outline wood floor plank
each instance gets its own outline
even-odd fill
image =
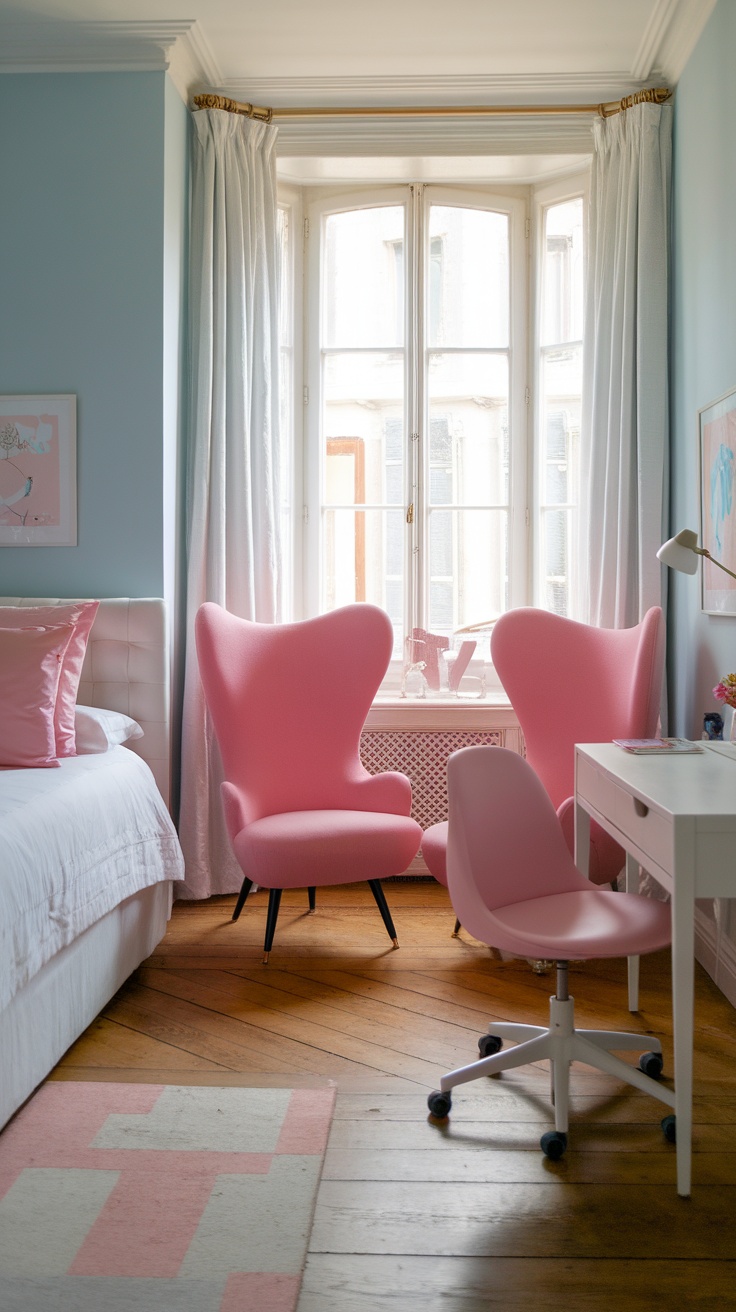
[[[297,1312],[427,1312],[536,1312],[545,1307],[574,1312],[653,1312],[657,1309],[693,1309],[697,1312],[720,1312],[733,1305],[734,1262],[724,1262],[650,1259],[646,1260],[584,1259],[573,1261],[565,1254],[539,1259],[434,1257],[309,1254]]]
[[[124,1069],[142,1067],[157,1067],[174,1071],[180,1067],[210,1070],[212,1064],[163,1040],[159,1040],[102,1017],[96,1019],[64,1056],[58,1065],[70,1068],[80,1067],[107,1068],[118,1066]]]
[[[365,991],[360,982],[342,972],[340,984],[334,977],[338,972],[326,972],[330,982],[323,982],[322,977],[274,968],[268,975],[268,987],[288,993],[311,1003],[316,1003],[322,1016],[326,1008],[344,1013],[349,1019],[352,1032],[376,1040],[375,1025],[379,1026],[386,1044],[397,1030],[403,1044],[415,1042],[415,1055],[423,1052],[430,1060],[434,1044],[444,1060],[451,1051],[459,1060],[465,1060],[477,1033],[477,1029],[460,1021],[454,1009],[450,1017],[446,1008],[443,1016],[434,1016],[419,1007],[412,1011],[412,1026],[407,1026],[406,1010],[398,1001],[399,995],[396,989],[389,991],[385,988],[380,998]],[[242,966],[235,974],[256,984],[262,983],[262,977]]]
[[[736,1246],[736,1186],[693,1185],[693,1202],[678,1197],[674,1187],[668,1189],[660,1184],[630,1186],[616,1183],[586,1188],[569,1185],[559,1172],[549,1170],[545,1183],[434,1183],[430,1190],[424,1182],[394,1181],[389,1195],[384,1181],[321,1182],[309,1252],[464,1256],[554,1258],[563,1252],[568,1259],[613,1258],[624,1260],[655,1258],[732,1261]],[[693,1211],[697,1210],[699,1224],[693,1225]]]
[[[461,1141],[453,1143],[451,1152],[444,1157],[434,1152],[421,1152],[400,1147],[389,1151],[372,1148],[329,1148],[322,1179],[334,1181],[379,1181],[390,1187],[395,1180],[423,1182],[426,1186],[447,1181],[448,1169],[461,1189],[466,1183],[546,1184],[547,1162],[539,1150],[539,1133],[525,1142],[520,1134],[505,1146],[500,1136],[482,1148],[468,1149]],[[652,1125],[645,1134],[628,1130],[624,1139],[587,1135],[584,1144],[575,1139],[565,1159],[564,1178],[569,1185],[658,1185],[669,1190],[675,1189],[676,1171],[672,1153],[661,1150],[656,1126]],[[713,1151],[707,1152],[698,1144],[698,1185],[734,1185],[732,1152],[725,1154],[720,1150],[718,1138],[712,1138]]]
[[[312,1019],[294,1003],[293,996],[222,972],[199,971],[197,985],[199,994],[234,1014],[246,1016],[250,1024],[269,1030],[278,1014],[278,1032],[288,1037],[306,1042],[318,1050],[347,1058],[385,1073],[413,1078],[423,1084],[433,1079],[443,1062],[431,1063],[383,1044],[381,1035],[371,1029],[371,1037],[359,1039],[345,1029],[342,1016],[337,1020],[329,1008],[319,1008],[319,1015],[324,1014],[326,1023]],[[162,972],[162,986],[169,987],[173,972]],[[150,976],[144,971],[143,982]]]
[[[177,1008],[175,1000],[167,999],[164,1008],[160,1004],[160,996],[150,990],[138,994],[135,1000],[120,999],[109,1016],[130,1029],[159,1038],[166,1038],[168,1042],[184,1051],[195,1054],[211,1064],[225,1069],[240,1070],[245,1065],[250,1069],[272,1069],[276,1072],[290,1069],[280,1053],[278,1057],[269,1051],[267,1056],[249,1046],[244,1035],[240,1043],[217,1033],[218,1026],[208,1022],[207,1013],[201,1009],[189,1008]]]
[[[238,1007],[229,1013],[220,990],[204,987],[174,972],[167,974],[156,969],[140,977],[138,991],[145,991],[151,1008],[156,1007],[160,1012],[164,1027],[167,1016],[184,1018],[194,1034],[199,1031],[221,1035],[241,1050],[231,1054],[238,1068],[277,1072],[283,1070],[329,1074],[331,1078],[365,1075],[371,1068],[363,1063],[353,1061],[331,1054],[327,1071],[325,1052],[311,1044],[289,1036],[282,1030],[274,1032],[273,1027],[259,1021],[258,1013],[248,1010],[245,1016],[240,1015]],[[193,1041],[192,1051],[199,1048],[198,1039]],[[117,1007],[109,1014],[117,1015]]]

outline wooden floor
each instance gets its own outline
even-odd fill
[[[699,967],[696,978],[694,1185],[690,1201],[675,1195],[675,1153],[658,1128],[667,1107],[583,1066],[574,1067],[570,1147],[560,1163],[548,1162],[539,1151],[539,1137],[552,1123],[544,1064],[457,1089],[450,1120],[440,1125],[427,1115],[426,1097],[444,1071],[476,1059],[478,1038],[493,1017],[542,1023],[555,974],[535,975],[527,962],[501,960],[466,935],[452,939],[453,916],[445,890],[432,883],[386,884],[401,946],[393,952],[367,886],[320,890],[316,915],[306,915],[306,893],[285,894],[270,964],[261,961],[267,895],[256,893],[236,925],[229,920],[234,899],[176,905],[167,937],[65,1057],[51,1078],[293,1086],[337,1083],[338,1097],[298,1312],[471,1312],[489,1307],[513,1312],[546,1306],[576,1312],[736,1308],[736,1015]],[[672,1068],[669,955],[661,953],[642,962],[641,1012],[628,1016],[623,962],[572,964],[571,979],[579,1026],[640,1029],[663,1039],[666,1072]]]

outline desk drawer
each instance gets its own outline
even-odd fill
[[[671,870],[673,845],[672,828],[669,820],[651,809],[645,808],[641,802],[584,758],[578,758],[577,769],[578,795],[583,803],[588,802],[602,818],[610,820],[619,832],[628,837],[636,848],[650,857],[657,865]]]
[[[647,807],[631,794],[622,789],[618,789],[617,809],[613,818],[619,829],[631,839],[634,844],[667,871],[672,869],[673,844],[673,830],[671,821],[658,813]]]
[[[589,803],[603,816],[615,821],[618,800],[618,794],[623,791],[608,777],[595,768],[589,761],[582,757],[578,757],[577,764],[577,791],[581,801]]]

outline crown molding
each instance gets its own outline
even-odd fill
[[[644,81],[632,77],[630,72],[608,71],[604,73],[576,73],[521,75],[450,75],[326,77],[270,77],[230,78],[208,89],[238,100],[280,107],[331,105],[336,106],[438,104],[500,104],[597,103],[617,99],[641,89]]]
[[[658,67],[668,85],[676,85],[716,5],[717,0],[679,0],[678,6],[662,39],[658,59]]]
[[[565,119],[528,115],[521,117],[510,115],[500,119],[444,118],[415,120],[333,119],[289,121],[278,123],[277,156],[346,156],[353,157],[377,155],[389,157],[409,155],[435,156],[450,155],[590,155],[593,147],[590,119],[586,116]]]
[[[219,67],[199,22],[193,22],[185,33],[180,35],[171,49],[169,59],[169,73],[184,102],[188,104],[192,95],[213,85],[220,77]]]
[[[97,22],[59,22],[51,20],[39,20],[35,22],[13,23],[0,22],[0,73],[107,71],[170,71],[179,92],[186,100],[193,87],[208,85],[219,78],[219,69],[198,23],[190,20]]]
[[[656,0],[655,4],[646,27],[632,65],[631,76],[642,80],[649,78],[656,65],[659,52],[663,39],[675,16],[680,0]]]

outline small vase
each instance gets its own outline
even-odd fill
[[[732,707],[729,707],[730,713],[730,724],[729,728],[728,741],[736,745],[736,709]]]

